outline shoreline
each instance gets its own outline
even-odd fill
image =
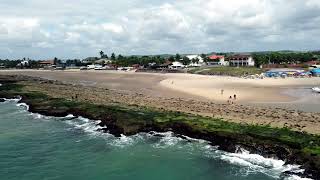
[[[2,79],[1,83],[5,85],[1,88],[8,90],[1,94],[2,97],[11,98],[20,94],[22,96],[21,103],[25,103],[29,105],[29,111],[35,113],[52,116],[64,117],[71,114],[88,118],[93,120],[97,119],[101,120],[100,126],[108,128],[101,129],[117,136],[122,134],[127,135],[132,135],[141,132],[146,132],[155,131],[162,132],[171,131],[177,134],[188,136],[192,138],[208,140],[214,145],[218,145],[221,150],[231,152],[235,152],[238,145],[254,153],[257,153],[267,157],[276,157],[287,161],[287,163],[294,164],[296,163],[304,165],[302,167],[306,169],[304,176],[309,178],[311,173],[313,177],[320,177],[320,170],[318,165],[320,156],[309,154],[305,151],[300,151],[304,146],[299,145],[299,141],[295,142],[288,141],[285,137],[289,135],[298,139],[315,138],[314,142],[318,142],[318,137],[285,129],[278,129],[265,126],[255,126],[247,124],[238,124],[211,117],[205,117],[173,111],[161,111],[151,108],[135,106],[120,106],[120,104],[106,105],[93,104],[89,102],[76,100],[68,100],[55,97],[55,98],[48,96],[46,91],[36,90],[38,91],[30,90],[27,84],[22,84],[28,81],[36,81],[39,85],[46,84],[57,86],[61,85],[67,88],[67,86],[58,82],[38,79],[26,79],[24,76],[23,80],[16,77],[9,77],[7,81]],[[270,137],[268,131],[276,133]],[[204,123],[214,124],[208,127]],[[280,133],[278,138],[277,133]]]

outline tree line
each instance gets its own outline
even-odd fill
[[[252,53],[254,61],[255,59],[255,64],[258,66],[265,64],[297,64],[307,62],[316,59],[316,54],[311,52],[272,52],[268,53]]]

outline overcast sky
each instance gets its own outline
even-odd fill
[[[270,50],[311,50],[320,49],[320,0],[175,0],[50,0],[1,0],[0,7],[0,58],[18,58],[27,57],[39,59],[56,57],[63,58],[81,58],[89,56],[97,56],[99,51],[102,50],[109,54],[113,52],[126,55],[135,54],[195,53],[218,51],[247,51]]]

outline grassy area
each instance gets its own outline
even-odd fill
[[[260,74],[264,72],[263,70],[255,67],[199,67],[201,68],[197,68],[189,70],[188,72],[194,74],[213,75],[219,75],[236,76],[240,76],[251,75]]]

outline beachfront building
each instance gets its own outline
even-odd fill
[[[255,64],[253,57],[250,55],[234,55],[230,57],[229,58],[229,65],[232,66],[238,67],[241,66],[254,66]]]
[[[199,55],[188,55],[186,56],[190,61],[191,59],[191,64],[190,62],[189,66],[194,67],[199,67],[205,65],[203,58]]]
[[[186,66],[184,65],[180,62],[179,61],[176,61],[172,62],[172,63],[169,67],[169,69],[176,69],[174,70],[181,69],[182,69]]]
[[[208,60],[207,65],[212,66],[228,66],[229,64],[229,62],[225,60],[225,57],[221,55],[212,55],[207,58],[209,58],[209,62]]]
[[[54,60],[49,60],[45,61],[40,61],[39,63],[40,67],[45,68],[51,68],[55,66]]]

